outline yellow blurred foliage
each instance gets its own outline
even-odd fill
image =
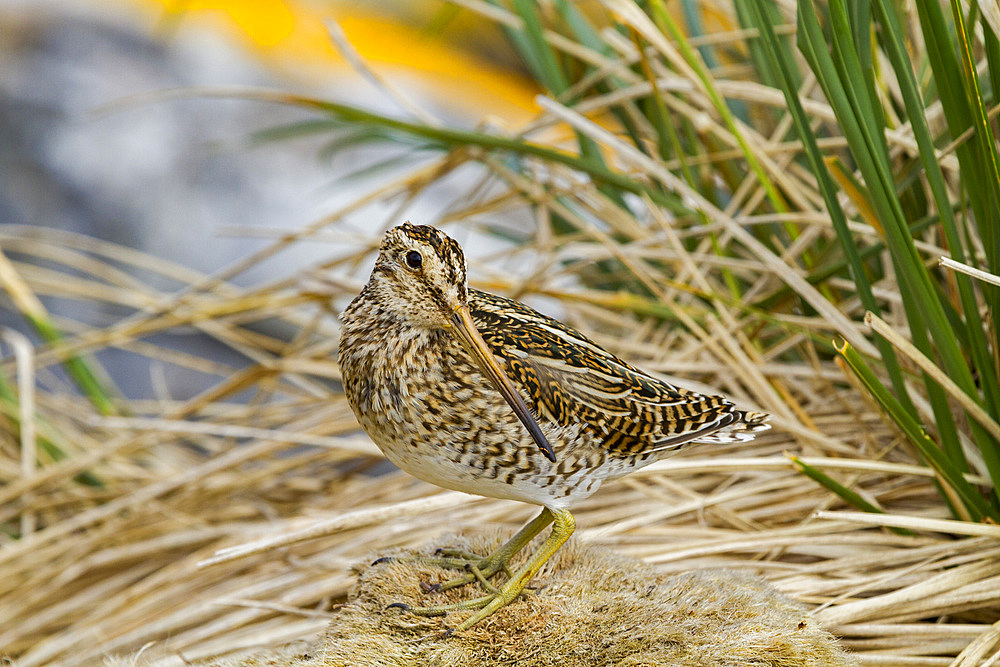
[[[332,5],[323,9],[301,0],[136,0],[174,23],[195,22],[230,35],[243,43],[261,60],[295,78],[315,81],[317,73],[327,68],[343,70],[347,65],[327,34],[323,21],[333,19],[340,24],[352,45],[369,64],[381,74],[392,77],[405,76],[430,89],[435,97],[460,111],[492,114],[515,126],[531,117],[538,110],[532,98],[540,91],[531,80],[508,69],[485,61],[413,25],[365,11],[357,6]]]

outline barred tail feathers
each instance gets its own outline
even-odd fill
[[[737,410],[732,413],[735,417],[732,423],[713,433],[697,438],[696,442],[721,444],[750,441],[755,438],[758,433],[768,430],[771,426],[767,421],[771,416],[767,413]]]

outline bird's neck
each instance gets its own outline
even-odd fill
[[[343,324],[342,338],[360,342],[361,346],[369,349],[380,347],[384,349],[392,348],[398,353],[417,350],[424,347],[450,343],[450,335],[442,329],[432,329],[412,321],[401,314],[392,294],[376,281],[370,281],[361,292],[342,313],[340,318]]]
[[[353,328],[361,326],[372,328],[390,328],[403,327],[406,323],[396,309],[392,307],[391,296],[380,282],[374,279],[369,281],[361,291],[344,310],[340,316],[345,328]]]

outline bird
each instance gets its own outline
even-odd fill
[[[480,496],[513,500],[540,506],[541,512],[493,553],[483,557],[459,550],[444,550],[438,563],[466,569],[464,574],[429,589],[445,590],[478,581],[488,594],[455,604],[419,607],[399,603],[391,605],[425,617],[465,610],[474,612],[449,632],[468,629],[522,595],[529,581],[574,532],[576,524],[571,508],[603,485],[691,445],[749,441],[769,426],[767,413],[740,410],[725,397],[685,389],[650,375],[610,353],[578,331],[519,302],[468,287],[465,253],[457,242],[436,227],[406,223],[386,231],[368,282],[341,314],[339,361],[345,395],[360,425],[393,465],[436,486]],[[509,561],[551,523],[551,533],[517,571],[510,570]],[[489,581],[500,572],[509,577],[498,587]]]

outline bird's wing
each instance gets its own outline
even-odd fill
[[[734,422],[740,414],[728,400],[719,396],[708,396],[674,386],[634,368],[588,339],[582,334],[522,304],[487,293],[470,290],[470,308],[473,319],[482,336],[513,382],[518,385],[523,397],[540,417],[565,425],[580,423],[599,433],[606,447],[615,451],[637,454],[675,448],[693,440],[709,435]]]

